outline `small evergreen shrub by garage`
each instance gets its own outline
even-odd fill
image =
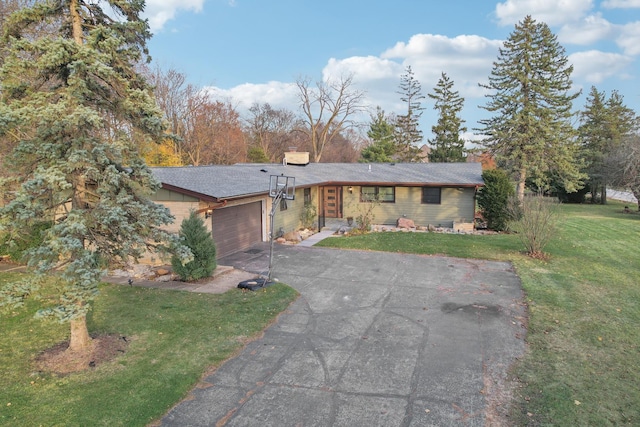
[[[506,229],[510,220],[509,203],[509,199],[515,195],[515,188],[508,175],[505,171],[498,169],[490,169],[485,171],[481,174],[486,185],[479,190],[477,201],[485,219],[486,219],[488,228],[497,231],[502,231]]]
[[[174,272],[179,276],[182,281],[191,281],[211,276],[216,267],[216,250],[214,242],[210,232],[206,228],[202,219],[196,213],[192,211],[189,217],[182,221],[179,235],[182,243],[190,249],[193,255],[193,259],[187,263],[183,264],[179,257],[173,256],[171,262]]]

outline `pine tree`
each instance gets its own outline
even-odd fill
[[[393,121],[386,116],[384,112],[378,105],[376,115],[371,117],[372,120],[367,135],[371,143],[362,150],[360,162],[380,163],[385,162],[392,162],[395,153],[394,136],[394,128]]]
[[[517,194],[520,201],[524,196],[525,183],[529,178],[540,188],[545,186],[552,178],[561,181],[566,191],[573,192],[580,188],[584,176],[581,172],[572,123],[572,102],[580,93],[570,93],[572,84],[571,77],[573,67],[569,65],[564,49],[545,23],[538,23],[528,15],[522,22],[516,24],[515,29],[500,49],[487,84],[479,85],[489,91],[487,104],[484,108],[495,116],[479,121],[483,128],[477,129],[486,136],[484,144],[497,158],[499,162],[509,168],[517,178]]]
[[[428,142],[433,146],[428,158],[432,162],[465,162],[465,154],[464,141],[460,136],[461,133],[466,132],[467,128],[463,126],[464,121],[459,116],[464,104],[464,98],[460,97],[459,93],[453,90],[454,82],[443,72],[434,90],[435,92],[427,95],[435,101],[434,109],[438,111],[438,121],[436,125],[432,126],[432,131],[435,135],[434,139]]]
[[[210,232],[207,229],[201,217],[192,210],[189,217],[184,219],[181,224],[181,228],[179,234],[182,244],[190,249],[193,255],[193,259],[185,263],[179,256],[173,256],[171,261],[174,272],[184,281],[196,280],[211,276],[216,267],[216,248]]]
[[[396,119],[394,136],[396,148],[395,158],[403,162],[418,161],[422,160],[419,146],[423,139],[422,131],[419,128],[419,121],[424,109],[421,105],[421,101],[424,97],[421,92],[421,87],[420,83],[414,76],[411,66],[406,66],[405,73],[401,77],[400,89],[401,101],[406,103],[407,111],[405,115],[398,115]]]
[[[0,210],[2,225],[13,232],[28,228],[42,219],[51,219],[56,222],[45,233],[43,242],[28,253],[28,264],[41,274],[50,273],[56,278],[55,289],[60,290],[58,305],[43,310],[38,314],[71,322],[70,351],[88,351],[91,342],[86,325],[86,315],[95,296],[106,266],[113,262],[126,263],[141,256],[148,248],[159,248],[173,238],[160,228],[173,220],[167,209],[148,199],[160,186],[142,159],[133,137],[161,141],[163,134],[162,120],[145,80],[135,72],[135,65],[147,57],[146,40],[150,37],[147,22],[139,17],[145,2],[137,0],[105,0],[97,3],[78,0],[36,2],[33,7],[21,9],[7,20],[2,42],[8,54],[1,70],[0,134],[15,138],[17,145],[12,157],[21,185],[8,204]],[[41,282],[35,281],[20,287],[3,288],[4,301],[18,302],[30,292],[24,290]],[[32,29],[45,22],[57,26],[57,37],[33,36]]]
[[[596,195],[600,193],[600,203],[606,204],[606,188],[609,183],[611,172],[609,166],[608,158],[621,144],[623,140],[636,132],[638,128],[638,119],[633,110],[625,106],[622,95],[615,91],[606,100],[606,94],[592,87],[586,101],[585,109],[580,113],[581,124],[578,129],[579,139],[582,146],[582,151],[586,166],[586,171],[589,177],[589,185],[592,195],[592,202],[596,201]]]

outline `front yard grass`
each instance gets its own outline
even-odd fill
[[[522,255],[517,236],[505,234],[484,236],[423,233],[384,232],[345,238],[325,239],[319,245],[338,247],[512,261],[521,279],[529,309],[529,323],[526,355],[514,367],[512,373],[519,383],[511,414],[513,425],[597,426],[640,425],[640,292],[638,244],[640,240],[640,214],[623,214],[623,204],[612,203],[606,206],[592,205],[564,205],[561,209],[563,216],[558,233],[546,249],[550,256],[548,260],[535,260]]]
[[[114,360],[85,371],[63,376],[34,370],[34,358],[41,352],[55,344],[68,339],[69,325],[46,322],[32,318],[40,302],[32,299],[23,308],[0,315],[0,426],[144,426],[157,419],[188,393],[207,370],[219,364],[239,350],[247,340],[254,338],[297,297],[296,291],[282,283],[254,292],[232,290],[220,295],[203,294],[104,284],[88,318],[89,331],[93,334],[119,334],[129,342],[126,352]],[[0,285],[17,277],[11,274],[2,274]]]

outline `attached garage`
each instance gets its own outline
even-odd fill
[[[262,203],[259,201],[251,203],[214,209],[212,219],[212,232],[214,241],[216,245],[218,258],[223,257],[230,254],[247,248],[262,241]]]

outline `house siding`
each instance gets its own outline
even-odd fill
[[[422,195],[422,187],[403,187],[397,186],[395,190],[395,203],[379,203],[374,207],[372,212],[374,216],[373,223],[389,225],[395,225],[398,218],[404,217],[411,219],[419,226],[426,226],[430,225],[446,227],[453,227],[453,222],[473,222],[475,210],[475,188],[442,188],[440,204],[425,204],[421,203]],[[344,192],[344,216],[356,217],[366,212],[370,204],[360,202],[360,187],[353,187],[353,194],[348,193],[346,186]]]
[[[199,200],[198,198],[180,193],[161,188],[151,197],[151,200],[159,202],[198,202]]]
[[[277,235],[281,229],[286,233],[287,232],[298,230],[302,227],[301,216],[304,209],[304,189],[298,187],[295,191],[295,200],[287,200],[287,210],[281,211],[278,206],[274,218],[274,232]],[[318,187],[311,187],[311,201],[317,212],[318,204]],[[317,215],[316,217],[316,226],[317,224]]]
[[[166,230],[173,233],[178,233],[180,229],[183,220],[189,217],[191,210],[197,210],[201,207],[197,198],[196,201],[184,201],[180,202],[176,201],[158,201],[156,202],[168,208],[175,219],[172,223],[162,227]],[[210,231],[210,226],[207,227]],[[208,221],[205,220],[206,225]],[[204,220],[204,213],[203,218]]]

